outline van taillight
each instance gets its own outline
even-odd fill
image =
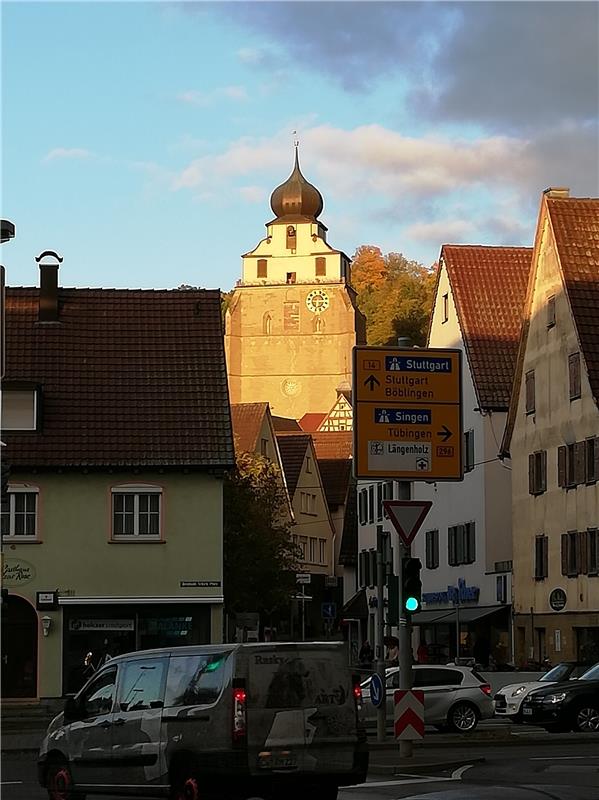
[[[239,743],[243,742],[246,738],[247,728],[246,699],[246,691],[242,688],[233,688],[233,741]]]
[[[481,690],[485,695],[490,696],[492,691],[490,684],[482,684],[480,687]]]

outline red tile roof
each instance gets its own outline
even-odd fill
[[[555,240],[564,283],[569,301],[594,398],[599,405],[599,199],[561,198],[547,196],[546,200],[549,217]]]
[[[231,413],[236,452],[255,452],[257,448],[257,444],[258,436],[263,425],[264,417],[268,410],[268,403],[263,402],[259,403],[253,403],[235,404],[231,405]]]
[[[441,256],[447,270],[466,353],[478,400],[481,409],[506,410],[509,405],[518,351],[524,303],[533,250],[528,247],[499,247],[460,245],[443,245]]]
[[[301,429],[307,432],[316,432],[321,424],[327,416],[327,412],[308,412],[302,416],[299,422]]]
[[[308,446],[311,438],[309,434],[283,433],[277,433],[277,439],[287,485],[290,497],[293,497],[295,492]]]
[[[6,388],[13,382],[34,382],[42,387],[41,429],[37,432],[3,432],[7,446],[2,455],[14,467],[139,467],[182,466],[202,468],[231,466],[234,459],[219,292],[204,290],[156,290],[58,289],[59,322],[38,322],[39,289],[35,288],[7,288],[6,293]]]
[[[351,459],[353,446],[353,435],[352,431],[325,431],[312,433],[312,437],[316,453],[318,459]]]
[[[273,425],[275,431],[296,431],[300,432],[303,430],[295,419],[288,418],[284,417],[274,416],[272,417]]]

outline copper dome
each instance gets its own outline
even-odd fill
[[[296,146],[294,169],[288,179],[273,191],[270,201],[271,207],[277,219],[292,216],[301,216],[316,219],[323,210],[323,199],[318,189],[307,181],[301,173],[299,165],[298,151]]]

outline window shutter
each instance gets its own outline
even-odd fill
[[[599,437],[595,437],[594,442],[594,479],[599,481]]]
[[[574,446],[574,483],[576,486],[585,482],[585,458],[586,442],[582,441],[580,442],[576,442]]]
[[[544,535],[543,540],[542,550],[543,550],[542,556],[543,560],[542,559],[543,569],[543,577],[548,577],[548,537]]]
[[[568,356],[569,377],[569,396],[571,400],[579,398],[581,394],[580,375],[580,353],[575,353]]]
[[[448,559],[449,565],[453,566],[456,565],[456,529],[457,528],[453,527],[448,529]]]
[[[529,454],[528,474],[529,480],[529,493],[534,495],[535,491],[535,458],[534,454]]]
[[[561,534],[561,569],[562,575],[568,575],[568,533]]]
[[[558,446],[558,484],[561,488],[566,486],[566,472],[567,450],[566,446]]]
[[[587,531],[580,531],[578,534],[578,552],[577,557],[579,574],[587,574],[588,570],[587,540]]]
[[[540,491],[544,492],[547,488],[547,451],[543,450],[541,453],[541,471],[540,480],[538,483],[538,487]],[[583,465],[584,467],[584,460]]]
[[[525,374],[525,403],[526,413],[533,413],[535,410],[535,374],[534,369]]]

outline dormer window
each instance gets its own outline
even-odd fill
[[[4,431],[35,431],[38,427],[40,387],[3,387],[2,394],[2,411],[1,426]]]

